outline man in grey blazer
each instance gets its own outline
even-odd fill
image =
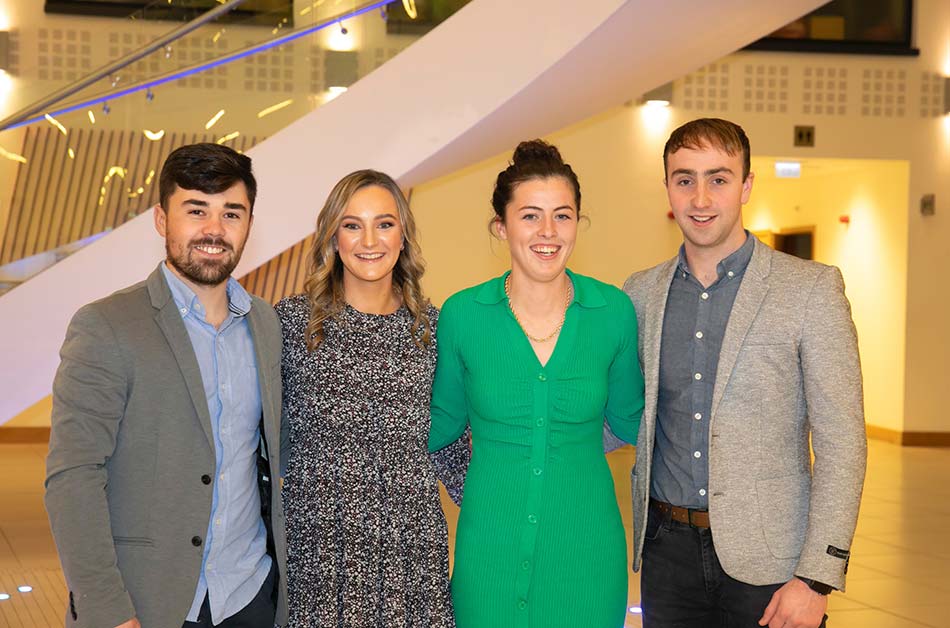
[[[52,430],[47,464],[46,505],[69,591],[66,625],[74,628],[269,627],[286,619],[285,540],[280,490],[270,490],[271,479],[279,477],[281,391],[279,322],[270,304],[248,294],[230,275],[239,260],[250,229],[256,188],[249,158],[216,143],[180,147],[167,158],[160,176],[160,205],[153,210],[156,228],[165,240],[167,259],[144,281],[79,309],[69,326],[53,388]]]
[[[645,628],[730,627],[813,628],[824,624],[828,592],[843,588],[864,479],[866,454],[861,375],[855,330],[839,269],[775,252],[743,229],[741,213],[753,187],[748,138],[739,126],[724,120],[701,118],[674,130],[664,149],[665,183],[674,218],[685,237],[678,257],[629,277],[624,287],[637,309],[646,392],[633,475],[634,570],[641,569],[642,608]]]

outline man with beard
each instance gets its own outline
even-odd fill
[[[271,306],[246,292],[230,275],[240,259],[251,225],[256,186],[249,158],[216,143],[180,147],[168,156],[160,177],[160,203],[154,210],[155,227],[165,240],[167,257],[146,280],[79,309],[69,325],[53,387],[52,429],[47,463],[46,504],[69,592],[66,626],[83,628],[254,627],[280,625],[286,617],[285,544],[280,490],[270,490],[270,478],[279,476],[281,328]]]

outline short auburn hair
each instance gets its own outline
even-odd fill
[[[717,118],[702,118],[688,122],[674,130],[665,144],[663,156],[664,168],[664,177],[667,173],[669,155],[683,148],[698,150],[703,148],[710,147],[721,150],[730,156],[734,156],[741,153],[743,170],[742,175],[743,182],[748,176],[751,168],[750,159],[750,142],[742,127],[730,121]]]

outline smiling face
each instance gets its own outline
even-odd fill
[[[538,282],[549,282],[559,277],[564,271],[576,240],[577,230],[577,212],[574,190],[565,178],[559,176],[546,178],[530,179],[516,185],[510,201],[506,207],[504,220],[496,222],[499,237],[508,242],[511,255],[513,272]]]
[[[344,291],[360,283],[378,284],[381,289],[391,290],[393,269],[397,263],[403,244],[403,234],[396,201],[388,190],[376,185],[371,185],[358,190],[352,195],[344,210],[335,236],[337,251],[344,268]]]
[[[702,253],[716,254],[721,260],[739,248],[745,240],[741,214],[742,206],[749,200],[754,176],[751,172],[744,180],[741,154],[730,155],[722,150],[707,145],[697,149],[682,148],[668,155],[666,187],[671,208],[675,219],[683,233],[687,255]]]
[[[196,286],[218,286],[227,280],[239,261],[249,234],[252,219],[246,185],[242,182],[237,182],[225,191],[213,194],[178,187],[168,198],[165,207],[157,206],[154,212],[155,228],[165,239],[168,264],[180,277]]]

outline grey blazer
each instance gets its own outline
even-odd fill
[[[181,627],[193,601],[203,554],[203,543],[210,517],[215,461],[211,422],[199,367],[186,329],[159,268],[145,281],[79,309],[69,325],[53,387],[52,428],[47,462],[46,505],[69,592],[66,626],[78,628],[112,628],[136,615],[143,628]],[[263,410],[264,436],[269,449],[270,477],[275,479],[271,502],[271,521],[279,571],[278,624],[286,622],[286,548],[281,497],[278,489],[281,398],[280,367],[281,338],[278,320],[270,304],[254,297],[248,320],[255,347]]]
[[[756,239],[752,257],[735,300],[722,344],[709,425],[709,512],[717,555],[726,573],[738,580],[755,585],[781,583],[798,574],[844,590],[847,555],[854,533],[865,472],[867,450],[863,410],[862,383],[856,335],[839,269],[776,252]],[[665,306],[676,263],[676,258],[631,276],[623,287],[635,304],[640,326],[640,356],[645,378],[645,409],[638,436],[636,464],[632,474],[634,521],[634,570],[639,569],[644,540],[656,422],[660,346]],[[809,436],[814,453],[814,464],[810,455]]]

